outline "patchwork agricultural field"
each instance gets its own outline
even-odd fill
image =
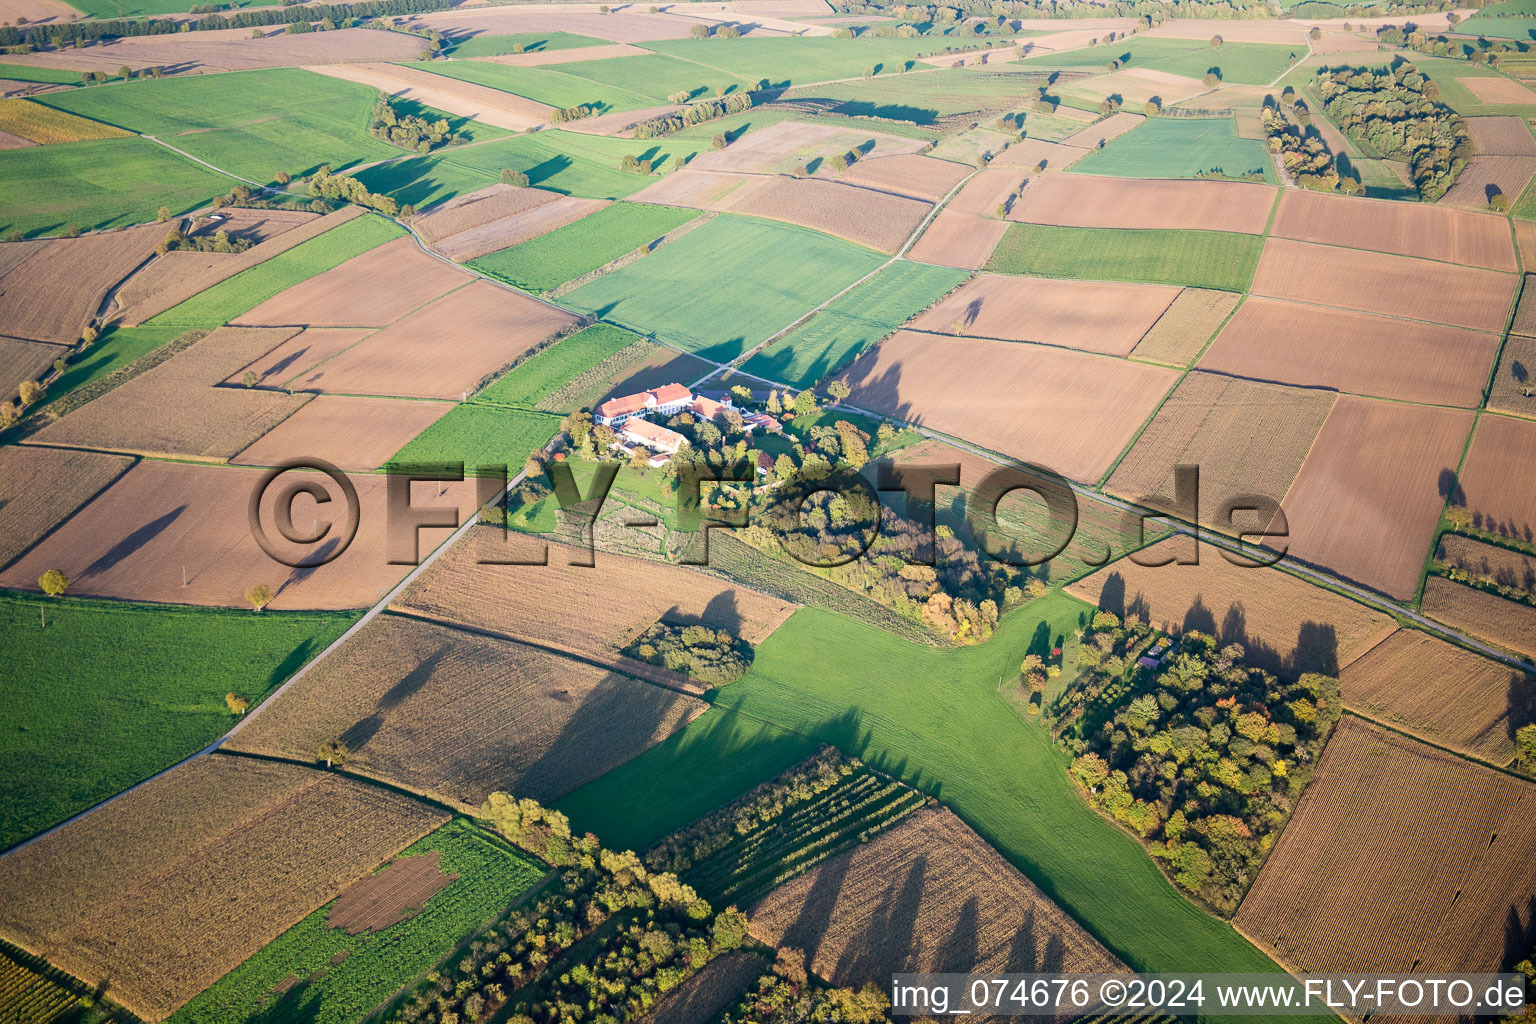
[[[1529,802],[1536,768],[1536,220],[1536,76],[1498,23],[1531,21],[1536,0],[1464,12],[1249,6],[1239,18],[1212,0],[1063,10],[735,0],[651,7],[398,0],[349,6],[8,1],[0,32],[0,624],[9,643],[0,685],[0,1024],[783,1024],[904,1019],[887,983],[893,971],[1309,974],[1512,970],[1536,948]],[[1318,67],[1394,63],[1390,79]]]

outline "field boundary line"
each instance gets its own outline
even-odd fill
[[[155,143],[187,159],[219,174],[255,187],[263,192],[268,191],[268,186],[262,184],[220,168],[172,145],[153,135],[145,134],[140,137]]]
[[[1344,706],[1343,714],[1359,719],[1371,725],[1433,749],[1467,763],[1495,771],[1529,785],[1532,781],[1531,777],[1492,762],[1445,745],[1439,741],[1430,739],[1396,724],[1381,719],[1352,707]]]

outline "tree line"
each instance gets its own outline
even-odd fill
[[[1388,68],[1326,67],[1317,70],[1313,85],[1329,116],[1347,133],[1370,144],[1387,158],[1407,162],[1416,189],[1425,201],[1435,201],[1444,196],[1464,168],[1474,149],[1465,122],[1454,110],[1437,102],[1439,88],[1411,62],[1401,61]]]

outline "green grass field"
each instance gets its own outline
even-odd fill
[[[455,819],[414,843],[400,854],[400,858],[439,853],[439,870],[457,878],[431,897],[418,913],[379,932],[366,931],[356,935],[326,925],[330,904],[311,913],[168,1018],[174,1024],[232,1024],[236,1022],[346,1024],[361,1020],[425,970],[451,953],[462,938],[497,917],[545,874],[545,866],[464,819]],[[290,976],[303,979],[278,998],[273,989]]]
[[[1218,69],[1223,81],[1232,84],[1265,85],[1275,80],[1295,61],[1307,55],[1307,47],[1300,45],[1225,42],[1221,47],[1211,47],[1208,40],[1196,40],[1136,37],[1102,45],[1027,58],[1019,62],[1022,67],[1085,68],[1106,70],[1109,60],[1120,59],[1124,68],[1145,68],[1200,79],[1209,71]]]
[[[530,454],[547,443],[559,429],[560,416],[492,405],[460,404],[433,424],[394,455],[385,468],[397,466],[433,466],[462,463],[466,474],[473,475],[480,466],[507,465],[510,475],[516,475]]]
[[[492,277],[531,291],[543,292],[588,273],[656,239],[699,215],[696,210],[634,203],[615,203],[579,220],[534,239],[471,261],[469,266]]]
[[[140,17],[187,12],[193,4],[191,0],[70,0],[70,5],[83,12],[90,17],[107,19],[131,17]],[[229,0],[227,7],[238,8],[249,6],[255,0]]]
[[[893,39],[865,38],[850,40],[827,37],[755,38],[749,35],[736,39],[674,39],[649,42],[647,48],[714,68],[754,85],[765,80],[774,88],[860,77],[873,67],[880,76],[899,74],[919,56],[944,52],[946,45],[953,46],[957,40],[940,38]]]
[[[687,92],[690,98],[747,91],[751,88],[750,84],[735,76],[694,62],[662,54],[646,54],[564,64],[559,66],[561,72],[606,86],[626,88],[649,98],[657,104],[667,104],[673,94]]]
[[[517,52],[530,53],[608,45],[608,41],[588,36],[558,32],[502,34],[473,34],[446,40],[443,53],[462,58],[508,55]],[[516,50],[519,45],[523,51]]]
[[[535,409],[547,401],[568,384],[577,380],[594,367],[641,340],[635,335],[607,324],[596,324],[560,341],[519,364],[488,386],[475,397],[477,402]]]
[[[1497,71],[1484,65],[1473,64],[1469,61],[1452,58],[1436,58],[1413,54],[1413,64],[1438,86],[1440,91],[1438,102],[1448,106],[1465,116],[1495,116],[1499,115],[1536,116],[1536,104],[1500,104],[1483,102],[1457,79],[1480,77],[1504,77]],[[1337,63],[1376,64],[1366,61],[1346,62],[1341,60]]]
[[[1455,28],[1456,33],[1498,39],[1529,41],[1536,37],[1536,0],[1506,0],[1506,2],[1488,5],[1472,16],[1459,22]]]
[[[748,372],[803,389],[845,365],[970,276],[963,271],[900,260],[827,307],[794,331],[747,361],[742,368]]]
[[[1033,91],[1034,82],[1022,81],[1013,64],[994,67],[957,69],[881,78],[878,82],[853,81],[793,89],[787,96],[792,99],[813,98],[837,101],[832,111],[851,116],[875,116],[919,126],[936,125],[941,118],[971,115],[977,118],[1024,105],[1024,95]]]
[[[986,267],[999,273],[1076,279],[1185,285],[1238,292],[1247,291],[1262,250],[1262,237],[1230,232],[1167,229],[1145,230],[1064,227],[1030,224],[1011,224]]]
[[[0,625],[8,639],[8,665],[0,684],[0,704],[8,709],[0,741],[0,845],[3,850],[137,783],[201,749],[236,723],[223,698],[233,690],[254,704],[343,632],[357,616],[344,612],[283,612],[139,605],[132,603],[0,593]]]
[[[152,327],[143,326],[131,328],[110,327],[83,353],[77,356],[60,377],[51,385],[41,408],[63,397],[78,388],[115,372],[173,340],[187,329],[182,327]]]
[[[255,181],[270,182],[279,170],[297,177],[328,163],[335,172],[354,164],[399,156],[402,151],[367,134],[367,120],[378,95],[375,89],[296,68],[277,68],[219,74],[138,80],[39,96],[50,106],[157,138],[221,169]]]
[[[1237,137],[1234,119],[1228,118],[1181,118],[1153,117],[1099,150],[1092,151],[1072,167],[1073,172],[1138,178],[1188,178],[1217,168],[1234,176],[1262,170],[1265,182],[1275,183],[1272,161],[1262,141]]]
[[[774,725],[807,742],[825,741],[940,798],[1132,967],[1144,971],[1274,972],[1280,969],[1225,923],[1196,908],[1171,886],[1137,842],[1088,807],[1064,772],[1068,759],[1040,723],[1020,717],[999,692],[999,680],[1015,679],[1022,655],[1041,638],[1068,637],[1091,607],[1057,592],[1006,615],[993,639],[980,646],[944,649],[920,646],[820,609],[802,608],[759,646],[749,675],[717,692],[714,709],[683,731],[699,733],[693,758],[659,755],[672,740],[578,790],[573,823],[596,831],[608,844],[647,842],[700,814],[699,804],[677,809],[672,796],[701,785],[714,796],[713,766],[735,766],[740,736]],[[716,744],[713,761],[703,748],[713,734],[738,745]],[[733,780],[738,793],[754,782],[751,775]]]
[[[418,209],[497,182],[504,168],[528,174],[531,186],[586,198],[620,199],[655,182],[655,177],[619,171],[619,163],[625,155],[644,156],[659,168],[679,150],[669,142],[641,141],[585,135],[559,130],[545,130],[532,135],[517,136],[481,145],[395,161],[363,170],[356,175],[371,191],[390,194],[403,204],[412,204]],[[690,147],[684,152],[700,151],[708,146],[708,141]]]
[[[558,800],[553,806],[569,816],[575,833],[594,832],[608,849],[638,851],[812,755],[820,745],[815,739],[786,731],[768,723],[718,710],[707,711],[657,746]]]
[[[814,231],[770,221],[724,215],[669,244],[564,296],[566,305],[643,333],[653,333],[662,340],[708,359],[726,362],[779,330],[885,261],[879,254]]]
[[[637,109],[657,105],[657,98],[635,90],[638,83],[606,84],[563,72],[564,65],[545,67],[523,67],[483,61],[450,60],[419,62],[407,65],[438,75],[510,93],[559,108],[587,105],[604,112]]]
[[[187,213],[230,189],[236,182],[184,158],[147,139],[119,138],[0,150],[0,232],[21,231],[28,235],[56,234],[72,223],[85,230],[113,228],[153,220],[160,206],[169,206],[175,214]]]
[[[80,84],[82,80],[81,72],[67,69],[38,66],[13,64],[0,62],[0,79],[51,84]]]
[[[404,230],[396,223],[379,216],[368,214],[346,222],[221,282],[148,321],[149,326],[209,327],[221,325],[290,287],[403,234]]]

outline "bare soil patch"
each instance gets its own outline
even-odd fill
[[[1099,99],[1112,95],[1120,96],[1126,104],[1143,104],[1156,97],[1168,105],[1209,90],[1200,80],[1153,69],[1129,68],[1074,82],[1067,89],[1074,94]]]
[[[382,327],[473,280],[473,276],[423,252],[413,237],[403,236],[370,250],[287,289],[236,318],[236,324],[259,326],[297,325],[311,327]]]
[[[18,396],[21,383],[39,379],[57,359],[68,354],[68,346],[26,340],[0,335],[0,401],[10,402]]]
[[[555,200],[465,231],[442,240],[436,247],[443,256],[461,263],[528,241],[581,219],[607,206],[610,200],[559,196]]]
[[[1467,128],[1478,153],[1487,155],[1536,156],[1536,140],[1524,118],[1513,116],[1465,117]]]
[[[689,168],[727,172],[790,173],[800,166],[806,166],[814,173],[833,157],[859,148],[863,159],[913,153],[924,144],[919,140],[884,133],[855,130],[828,124],[810,124],[792,121],[782,121],[745,135],[723,150],[703,153],[690,162]],[[866,151],[862,148],[871,142],[875,145]]]
[[[1295,21],[1266,21],[1190,19],[1175,18],[1166,20],[1146,34],[1152,37],[1207,40],[1218,33],[1226,42],[1291,43],[1305,49],[1307,30],[1313,22],[1305,25]]]
[[[1278,190],[1259,183],[1107,178],[1093,175],[1045,173],[1031,181],[1008,215],[1009,220],[1075,227],[1213,230],[1263,234]]]
[[[823,863],[771,893],[750,910],[752,934],[769,944],[804,949],[809,969],[838,985],[880,984],[894,972],[1028,972],[1057,969],[1072,972],[1118,972],[1124,966],[1044,894],[947,809],[920,810],[873,839]]]
[[[353,883],[333,903],[327,915],[327,925],[354,935],[369,931],[378,932],[417,915],[430,898],[456,880],[458,876],[445,873],[440,868],[441,852],[433,850],[423,855],[395,859],[379,872]]]
[[[940,200],[969,173],[970,168],[952,162],[914,154],[899,154],[858,161],[845,170],[836,174],[838,180],[847,184],[933,202]]]
[[[1505,341],[1498,368],[1495,372],[1487,403],[1488,408],[1526,417],[1536,417],[1536,390],[1529,396],[1525,392],[1536,384],[1536,338],[1526,337],[1511,334]]]
[[[828,233],[888,254],[894,254],[906,241],[931,209],[930,203],[892,194],[814,178],[774,176],[755,179],[757,185],[736,190],[718,204],[705,208],[764,217]]]
[[[0,447],[0,567],[12,562],[48,532],[124,473],[134,463],[125,457],[73,450],[22,446]]]
[[[1082,481],[1097,481],[1149,416],[1179,375],[1175,370],[1049,347],[966,338],[939,339],[932,335],[901,330],[864,355],[843,376],[853,389],[851,403],[909,422],[915,422]]]
[[[974,175],[971,179],[944,208],[944,213],[963,214],[992,218],[997,216],[998,207],[1025,183],[1027,176],[1024,172],[1006,167],[988,168]]]
[[[333,539],[305,549],[282,545],[274,524],[275,485],[261,507],[267,532],[299,569],[276,562],[258,546],[248,522],[248,504],[265,471],[253,468],[142,461],[0,575],[0,585],[37,590],[37,578],[47,569],[58,568],[72,581],[71,593],[142,601],[249,608],[243,594],[254,584],[265,584],[276,594],[273,609],[360,608],[376,603],[411,567],[389,564],[385,476],[355,475],[350,478],[358,493],[360,515],[358,535],[340,556],[321,566],[313,561],[335,551]],[[345,504],[339,488],[316,476],[332,500],[324,506],[301,494],[292,502],[295,529],[314,534],[330,525],[331,537],[339,535]],[[413,506],[457,508],[461,520],[478,507],[474,481],[449,484],[416,483],[411,490]],[[418,552],[423,556],[450,535],[448,528],[419,530]],[[403,532],[408,559],[410,532]]]
[[[20,55],[14,62],[80,70],[97,70],[114,76],[119,67],[177,66],[181,72],[212,72],[248,70],[273,67],[296,67],[356,61],[414,61],[421,50],[419,42],[402,33],[357,28],[318,33],[286,34],[280,26],[265,29],[263,39],[252,38],[250,29],[145,35],[98,42],[86,48]]]
[[[1536,592],[1536,558],[1517,551],[1448,532],[1442,536],[1436,555],[1438,561],[1466,571],[1476,577],[1492,580],[1503,586],[1513,587],[1529,592]]]
[[[1340,395],[1283,505],[1289,521],[1289,553],[1403,602],[1412,599],[1445,502],[1446,475],[1454,473],[1472,425],[1473,414],[1468,411],[1402,404]]]
[[[1465,505],[1474,515],[1474,526],[1528,543],[1536,541],[1536,488],[1532,488],[1527,474],[1531,466],[1536,465],[1536,423],[1499,416],[1485,415],[1480,418],[1458,480]]]
[[[1310,670],[1335,676],[1397,629],[1393,618],[1273,568],[1253,568],[1234,565],[1207,545],[1199,553],[1199,564],[1150,564],[1191,555],[1192,543],[1186,536],[1164,540],[1132,558],[1124,558],[1067,587],[1069,593],[1119,615],[1135,614],[1158,628],[1176,632],[1195,630],[1218,637],[1221,644],[1241,643],[1250,662],[1270,671],[1294,676]]]
[[[1007,222],[954,211],[946,207],[934,219],[908,253],[913,260],[975,271],[984,266],[1007,230]]]
[[[547,122],[554,108],[517,95],[398,64],[379,63],[349,64],[312,67],[308,70],[371,86],[389,94],[509,130],[520,131]]]
[[[1132,130],[1145,120],[1145,116],[1122,111],[1113,114],[1061,140],[1061,144],[1091,150]],[[1060,107],[1056,113],[1062,114],[1070,108]]]
[[[497,183],[482,189],[462,194],[434,206],[412,219],[411,227],[426,243],[434,244],[452,236],[561,199],[560,194],[535,188],[521,188],[501,183]]]
[[[1265,246],[1251,290],[1255,294],[1335,306],[1493,332],[1502,331],[1519,278],[1513,275],[1379,253],[1369,253],[1272,237]]]
[[[320,395],[229,461],[239,465],[271,466],[296,457],[319,457],[346,471],[367,471],[379,469],[405,445],[455,406],[449,402],[344,396]]]
[[[1536,609],[1475,588],[1464,586],[1439,576],[1430,576],[1426,581],[1421,607],[1425,614],[1488,642],[1529,657],[1536,657]]]
[[[550,305],[482,280],[442,297],[366,339],[290,383],[294,389],[315,392],[457,400],[538,343],[576,322],[576,317]]]
[[[1192,362],[1241,300],[1241,296],[1227,292],[1185,287],[1131,352],[1131,357],[1185,368]]]
[[[1487,104],[1536,105],[1536,93],[1519,82],[1499,76],[1456,78],[1456,82],[1470,91],[1480,101]]]
[[[1494,196],[1503,195],[1512,202],[1519,197],[1536,174],[1536,156],[1479,155],[1471,158],[1454,184],[1439,201],[1445,205],[1485,211]]]
[[[1295,813],[1235,918],[1235,926],[1286,966],[1306,972],[1494,970],[1507,957],[1506,927],[1512,915],[1523,916],[1525,895],[1536,889],[1536,826],[1527,812],[1536,792],[1532,785],[1351,718],[1341,720]]]
[[[118,230],[93,233],[74,238],[56,238],[32,249],[26,257],[6,267],[0,283],[0,334],[33,340],[73,344],[99,308],[108,290],[151,256],[166,227],[152,224]]]
[[[305,767],[213,755],[194,760],[0,861],[0,935],[75,975],[107,983],[116,1001],[146,1020],[160,1020],[343,889],[447,819],[448,814],[396,794]]]
[[[1060,171],[1069,167],[1088,152],[1087,149],[1034,139],[1024,139],[1015,142],[993,158],[988,164],[988,168],[1011,168]]]
[[[278,387],[373,333],[373,328],[309,328],[300,331],[262,355],[257,359],[233,372],[223,380],[223,384],[245,386],[244,376],[247,371],[257,375],[256,387]]]
[[[708,706],[700,699],[531,646],[399,614],[379,617],[291,688],[231,740],[232,748],[283,757],[308,758],[325,739],[341,737],[353,753],[347,768],[468,809],[476,808],[493,791],[510,791],[548,802],[640,754],[701,714]],[[530,613],[551,614],[551,605]]]
[[[948,334],[1034,342],[1113,355],[1128,355],[1181,291],[1172,286],[1061,280],[983,274],[968,282],[936,306],[919,316],[911,325],[918,329]]]
[[[1406,401],[1476,408],[1482,401],[1483,389],[1499,346],[1499,335],[1257,297],[1244,304],[1199,362],[1202,369],[1257,379],[1317,387]]]

